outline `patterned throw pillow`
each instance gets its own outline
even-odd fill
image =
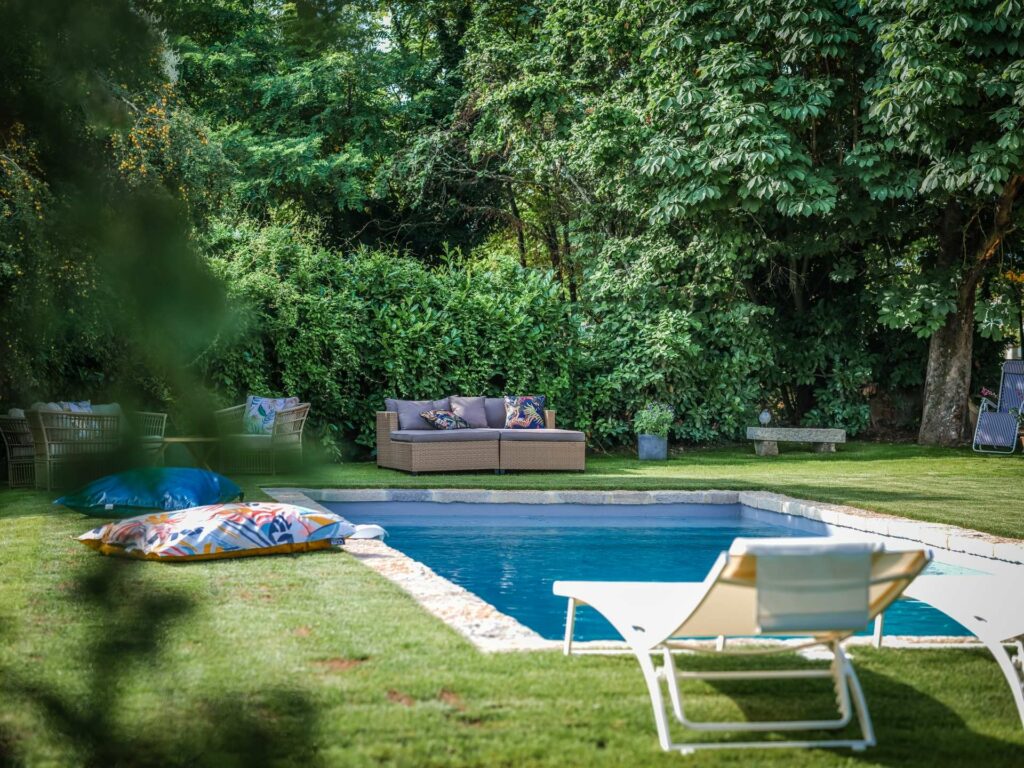
[[[446,430],[463,429],[469,428],[469,424],[461,417],[448,410],[428,410],[419,415],[436,429]]]
[[[243,419],[243,433],[248,434],[272,434],[274,422],[277,412],[299,405],[299,397],[279,398],[271,398],[248,396]]]
[[[544,414],[545,399],[544,395],[512,396],[506,395],[504,399],[506,416],[505,429],[541,429],[545,427]]]

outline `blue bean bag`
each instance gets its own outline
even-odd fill
[[[243,499],[243,492],[240,487],[226,477],[210,471],[193,468],[161,467],[149,467],[124,472],[99,479],[68,495],[63,496],[53,502],[92,516],[121,518],[134,516],[141,510],[155,510],[172,511]]]

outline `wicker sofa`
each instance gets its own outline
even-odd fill
[[[478,470],[552,470],[585,471],[585,433],[556,428],[556,411],[545,410],[545,429],[504,429],[504,402],[502,398],[485,398],[487,409],[487,427],[450,430],[401,428],[398,410],[379,411],[376,415],[376,435],[377,463],[379,467],[396,469],[412,473]],[[434,401],[435,406],[445,401]]]

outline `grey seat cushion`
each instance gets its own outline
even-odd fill
[[[504,429],[506,421],[505,403],[503,396],[502,398],[485,398],[484,403],[487,425],[489,428],[498,429]]]
[[[495,441],[499,439],[498,431],[489,429],[473,429],[439,430],[435,429],[423,430],[413,429],[415,430],[398,430],[390,433],[391,440],[398,442],[425,443],[444,442],[462,442]]]
[[[475,397],[451,396],[449,399],[452,412],[466,421],[470,428],[485,428],[489,426],[484,403],[485,397]]]
[[[496,431],[500,434],[500,439],[506,441],[564,442],[585,442],[585,434],[579,431],[559,429],[501,429]]]
[[[420,416],[422,412],[430,410],[449,410],[450,406],[448,397],[438,400],[402,400],[390,398],[385,399],[385,411],[398,412],[399,430],[429,430],[433,427]]]

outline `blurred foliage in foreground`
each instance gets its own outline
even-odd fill
[[[172,105],[164,44],[155,27],[126,3],[95,0],[11,0],[0,11],[5,43],[0,48],[0,294],[0,399],[25,406],[30,398],[73,399],[103,395],[131,402],[158,402],[196,396],[188,362],[204,348],[225,319],[224,291],[194,245],[193,231],[201,225],[205,195],[216,188],[215,170],[222,159],[187,114]]]

